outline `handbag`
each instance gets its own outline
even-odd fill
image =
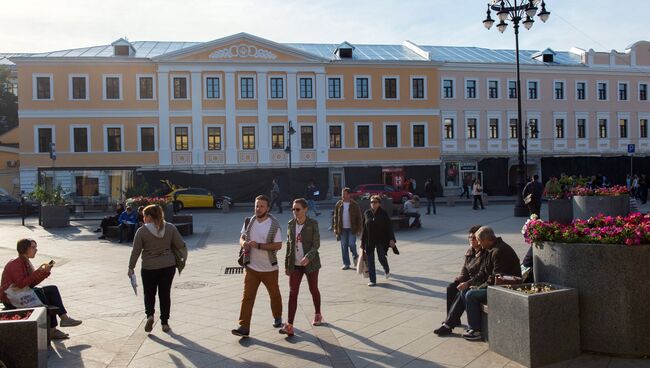
[[[369,278],[368,274],[367,257],[365,253],[362,253],[358,258],[356,267],[357,271],[357,273],[361,275],[365,278]]]
[[[245,267],[246,264],[245,259],[246,254],[243,247],[240,246],[238,255],[237,262],[241,267]],[[246,218],[245,221],[244,225],[244,229],[247,229],[250,222],[250,218]]]
[[[30,286],[26,286],[22,288],[16,287],[12,284],[5,292],[10,302],[14,307],[19,308],[26,308],[44,306],[43,302],[39,299],[36,293]]]
[[[182,271],[185,267],[187,259],[187,248],[185,244],[184,245],[183,250],[180,250],[173,246],[172,247],[172,251],[175,257],[176,267],[178,271],[179,275],[180,275]]]
[[[524,197],[524,202],[526,205],[530,204],[533,200],[532,193]]]

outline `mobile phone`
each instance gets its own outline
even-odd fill
[[[52,260],[48,263],[50,265],[48,266],[52,266],[50,267],[54,266],[55,262],[56,261]]]

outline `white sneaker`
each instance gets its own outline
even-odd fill
[[[377,285],[373,282],[369,282],[368,281],[367,286],[371,287],[375,287],[373,286]]]
[[[390,279],[390,273],[386,273],[385,276],[386,279]]]

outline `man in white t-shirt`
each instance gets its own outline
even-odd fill
[[[274,320],[273,327],[282,327],[282,301],[278,281],[277,251],[281,249],[282,245],[281,230],[278,221],[270,213],[270,201],[268,197],[261,195],[255,198],[255,216],[246,220],[241,230],[240,245],[244,251],[245,274],[243,295],[239,319],[239,327],[231,331],[235,336],[248,337],[250,332],[250,322],[258,288],[262,282],[269,293]]]
[[[358,203],[351,198],[351,189],[346,187],[342,191],[342,198],[336,203],[333,218],[333,229],[341,244],[342,259],[343,263],[342,270],[348,270],[350,267],[350,262],[349,251],[354,256],[353,261],[356,266],[358,255],[356,248],[356,238],[360,237],[363,227],[363,223],[362,214]]]

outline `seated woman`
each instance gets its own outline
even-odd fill
[[[409,227],[414,228],[420,228],[421,226],[419,208],[419,198],[416,194],[413,197],[405,202],[403,210],[404,214],[409,217]]]
[[[484,258],[484,254],[474,233],[482,226],[476,225],[470,228],[468,237],[470,246],[465,255],[465,260],[460,274],[447,288],[447,317],[440,327],[433,332],[441,336],[451,334],[453,328],[459,326],[461,322],[460,318],[465,310],[464,300],[461,293],[457,288],[460,283],[466,282],[475,276],[479,271]]]
[[[93,232],[103,232],[99,239],[106,239],[106,228],[109,226],[116,226],[120,223],[118,221],[119,217],[124,210],[124,205],[121,203],[116,203],[116,214],[111,216],[105,216],[102,220],[99,228]]]
[[[83,322],[70,318],[63,304],[61,296],[57,287],[53,285],[41,287],[35,287],[50,275],[53,264],[43,264],[38,269],[34,269],[30,259],[34,258],[37,252],[37,242],[31,239],[22,239],[17,242],[18,257],[8,262],[4,268],[0,284],[0,299],[7,309],[16,309],[9,300],[5,292],[12,285],[19,288],[23,288],[27,286],[32,287],[39,298],[44,304],[59,307],[60,327],[68,327],[77,326]],[[52,318],[50,322],[50,327],[52,330],[50,335],[52,339],[65,339],[69,335],[56,328],[57,324],[56,318]]]

